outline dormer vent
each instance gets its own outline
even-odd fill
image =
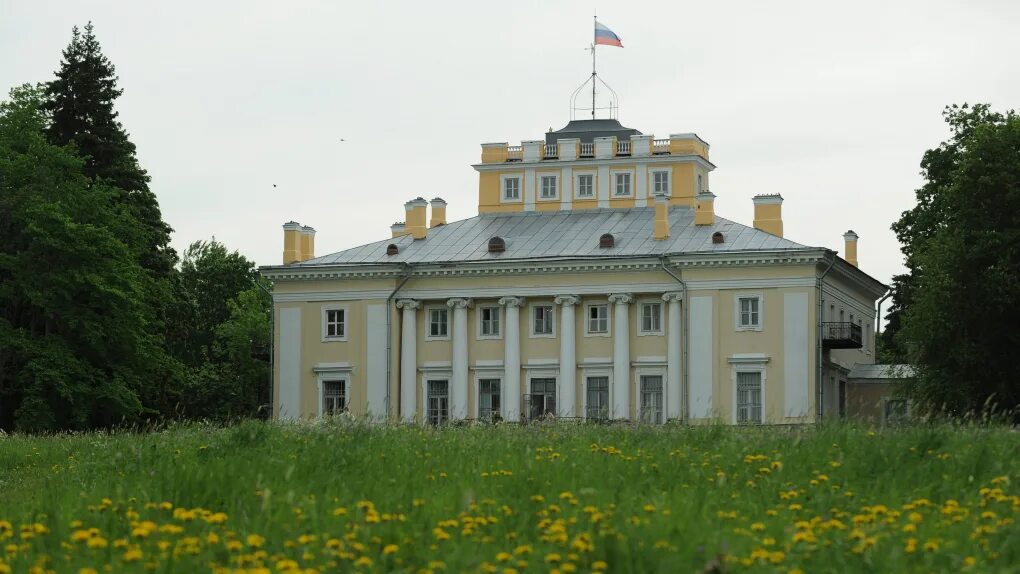
[[[616,241],[616,237],[611,233],[605,233],[600,236],[599,243],[599,248],[614,248]]]
[[[712,234],[712,244],[720,244],[724,243],[724,236],[722,232],[717,231]]]
[[[386,250],[386,255],[390,256],[395,255],[399,253],[399,249],[398,245],[392,243],[387,245]]]
[[[501,253],[505,252],[506,248],[506,242],[502,237],[496,236],[489,239],[488,244],[488,253]]]

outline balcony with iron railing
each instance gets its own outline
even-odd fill
[[[857,349],[862,348],[862,330],[861,326],[850,322],[822,322],[822,340],[823,348],[828,349]]]

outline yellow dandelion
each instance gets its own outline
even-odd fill
[[[389,544],[384,547],[382,551],[383,555],[390,555],[395,553],[399,551],[399,546],[395,544]]]

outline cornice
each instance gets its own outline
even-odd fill
[[[472,164],[473,168],[480,172],[495,171],[518,170],[527,168],[540,169],[544,166],[552,168],[572,167],[596,167],[602,165],[646,165],[691,162],[700,164],[711,172],[717,167],[711,162],[696,154],[684,154],[680,155],[619,156],[609,158],[599,159],[589,158],[573,160],[563,160],[553,159],[530,162],[517,161],[513,162],[491,163],[484,163]]]

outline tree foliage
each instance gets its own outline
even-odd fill
[[[981,104],[948,107],[944,113],[953,136],[937,148],[925,152],[921,166],[926,182],[917,192],[917,206],[905,213],[892,227],[901,242],[910,276],[905,279],[901,300],[902,325],[895,339],[900,352],[909,354],[920,370],[916,382],[908,389],[922,404],[952,413],[979,411],[991,403],[1004,410],[1020,406],[1020,378],[1012,354],[1020,343],[1020,241],[1020,118],[1012,111],[1000,114]]]

